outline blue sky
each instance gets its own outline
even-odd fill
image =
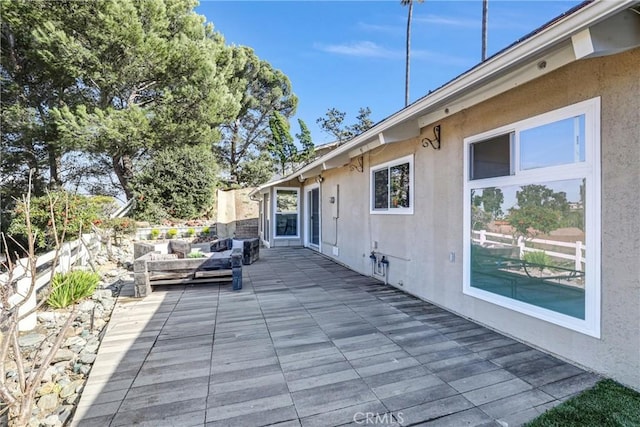
[[[332,137],[321,131],[316,122],[331,106],[347,113],[346,124],[353,123],[360,107],[371,107],[373,121],[378,122],[404,107],[404,68],[407,9],[397,1],[202,1],[195,11],[205,16],[225,38],[228,44],[250,46],[264,60],[287,75],[299,100],[298,112],[291,120],[293,135],[299,131],[296,119],[301,118],[309,127],[316,145],[332,141]],[[412,48],[410,102],[417,100],[480,62],[482,1],[438,1],[428,0],[414,5],[411,44]],[[508,1],[489,0],[488,56],[492,55],[580,2],[576,1]]]

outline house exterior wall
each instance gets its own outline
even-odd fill
[[[371,274],[370,253],[373,249],[389,257],[389,284],[481,323],[631,386],[640,390],[640,248],[640,151],[638,147],[640,131],[640,82],[637,66],[640,61],[640,48],[616,55],[579,61],[422,129],[422,135],[417,138],[380,147],[364,154],[363,173],[345,167],[323,172],[322,197],[322,252],[364,274]],[[463,248],[467,241],[463,231],[463,155],[465,138],[594,97],[601,97],[601,338],[596,338],[463,294]],[[407,155],[414,155],[415,206],[413,215],[381,215],[369,213],[370,167]],[[421,137],[432,137],[432,126],[440,123],[442,131],[442,149],[438,151],[420,146]],[[338,220],[332,219],[328,188],[339,187],[340,212]]]

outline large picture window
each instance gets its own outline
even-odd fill
[[[277,188],[276,191],[275,216],[276,224],[275,237],[299,237],[298,229],[299,229],[299,189],[289,189]]]
[[[465,249],[464,290],[467,294],[594,336],[599,336],[600,265],[599,242],[600,237],[599,208],[600,203],[599,160],[599,97],[500,128],[490,132],[465,139],[465,234],[468,240]]]
[[[408,156],[384,164],[373,166],[371,170],[371,213],[402,214],[413,214],[413,156]]]

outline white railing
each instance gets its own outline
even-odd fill
[[[62,244],[58,256],[58,261],[55,266],[55,272],[62,273],[66,272],[76,265],[86,265],[92,255],[98,252],[100,248],[100,242],[98,236],[94,233],[83,234],[82,238]],[[48,285],[52,276],[52,269],[56,252],[51,251],[37,257],[35,288],[28,300],[19,308],[19,315],[29,312],[36,306],[36,292]],[[16,293],[9,298],[9,304],[14,305],[26,297],[32,284],[31,271],[28,258],[23,258],[15,261],[12,279],[15,284]],[[20,331],[28,331],[35,328],[38,319],[35,312],[20,321],[19,327]],[[0,277],[0,286],[9,286],[9,278],[7,273],[2,273]]]
[[[483,246],[492,245],[498,245],[502,246],[513,245],[514,239],[519,250],[519,255],[521,259],[526,252],[534,252],[544,250],[545,253],[551,257],[574,261],[574,269],[577,271],[584,271],[583,266],[586,260],[584,254],[585,248],[582,241],[568,242],[544,239],[525,239],[521,236],[516,239],[511,235],[489,232],[485,230],[472,230],[472,241]],[[561,252],[525,246],[527,242],[534,244],[546,246],[551,246],[571,249],[566,252]]]
[[[121,218],[123,217],[133,208],[135,199],[131,198],[127,203],[120,207],[117,211],[112,214],[111,213],[111,218]]]

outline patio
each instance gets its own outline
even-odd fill
[[[280,426],[389,425],[520,425],[595,383],[599,377],[339,265],[305,248],[262,250],[260,261],[243,268],[243,290],[234,292],[229,285],[170,286],[158,289],[141,301],[123,295],[134,290],[132,284],[123,290],[71,425],[78,426],[168,425],[183,426],[259,426],[276,424]]]

